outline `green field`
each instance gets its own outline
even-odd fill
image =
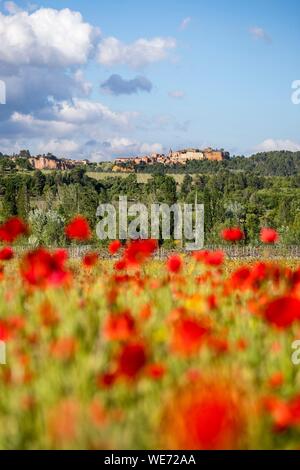
[[[124,178],[128,177],[128,176],[133,173],[113,172],[109,173],[103,172],[89,172],[85,173],[91,178],[93,178],[97,180],[101,180],[105,179],[109,177],[119,177]],[[153,178],[151,174],[138,173],[136,174],[138,183],[146,183],[149,179]],[[181,184],[185,175],[183,174],[173,174],[171,175],[177,183]]]

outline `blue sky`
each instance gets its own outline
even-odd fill
[[[250,154],[256,151],[281,149],[300,150],[300,107],[291,102],[292,82],[300,78],[300,63],[298,51],[300,40],[300,4],[296,1],[271,0],[244,2],[233,0],[189,0],[140,2],[135,0],[87,1],[56,0],[30,3],[26,1],[1,2],[0,28],[2,39],[0,46],[0,79],[7,84],[7,104],[0,106],[0,150],[10,152],[26,147],[34,153],[51,151],[60,156],[88,157],[94,160],[106,160],[116,156],[138,154],[192,146],[200,148],[204,146],[222,147],[234,154]]]

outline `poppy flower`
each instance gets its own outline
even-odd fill
[[[248,346],[248,342],[243,338],[239,338],[236,342],[236,347],[238,351],[244,351],[246,350]]]
[[[139,316],[142,320],[147,320],[151,317],[152,313],[151,305],[149,304],[147,304],[143,306],[140,311]]]
[[[164,365],[159,363],[152,363],[154,364],[150,364],[147,366],[147,370],[146,372],[148,376],[154,380],[159,380],[165,375],[166,369]]]
[[[105,338],[109,340],[122,341],[129,339],[135,331],[135,322],[132,316],[129,311],[125,311],[125,312],[117,314],[113,314],[109,315],[105,322],[103,330],[103,334]]]
[[[214,336],[209,336],[208,339],[207,343],[209,347],[213,350],[218,353],[224,353],[229,351],[229,346],[228,342],[226,338]]]
[[[281,432],[289,428],[295,427],[299,429],[300,421],[300,396],[296,395],[289,400],[284,400],[273,396],[265,398],[264,403],[265,408],[270,414],[272,418],[274,423],[274,427],[275,431]]]
[[[39,248],[38,249],[28,252],[24,257],[21,263],[21,273],[24,280],[30,285],[38,287],[45,287],[49,285],[58,286],[65,284],[70,278],[70,273],[65,266],[67,255],[66,251],[61,249],[57,250],[53,253],[48,252],[45,248]]]
[[[260,239],[263,243],[268,244],[273,244],[277,242],[279,237],[277,231],[273,229],[269,228],[262,228],[260,234]]]
[[[263,402],[264,407],[270,414],[274,424],[274,430],[280,432],[284,430],[289,427],[292,418],[290,409],[289,408],[288,403],[283,400],[276,397],[271,396],[265,398]]]
[[[172,273],[176,274],[180,272],[182,268],[183,264],[182,258],[178,255],[172,255],[167,261],[166,265],[169,272]]]
[[[105,373],[98,375],[98,377],[96,379],[97,386],[100,388],[110,388],[115,382],[117,378],[117,377],[116,373],[105,372]]]
[[[233,272],[228,281],[230,285],[233,289],[239,289],[244,290],[250,287],[251,283],[250,284],[251,271],[249,267],[243,266]]]
[[[94,399],[90,404],[89,408],[90,412],[90,416],[92,421],[95,426],[99,426],[101,427],[106,424],[107,420],[107,414],[102,404],[96,399]]]
[[[79,430],[80,405],[74,398],[68,398],[61,401],[56,405],[51,408],[48,415],[47,424],[47,429],[51,440],[54,444],[56,446],[72,442],[78,436]]]
[[[114,269],[117,271],[123,271],[126,267],[127,266],[126,261],[125,259],[123,259],[116,261],[116,263],[114,265]]]
[[[124,252],[123,260],[124,260],[127,266],[138,266],[143,263],[149,258],[151,257],[153,253],[157,250],[157,241],[152,239],[148,239],[142,240],[133,240],[129,243]]]
[[[291,413],[291,424],[294,426],[299,427],[300,423],[300,395],[297,395],[292,398],[289,401],[288,406],[289,404],[289,409]]]
[[[224,252],[221,250],[213,251],[206,250],[202,251],[193,253],[193,256],[196,261],[201,262],[209,266],[219,266],[223,264],[224,260]]]
[[[110,243],[108,249],[110,254],[112,255],[116,254],[119,250],[121,248],[122,244],[119,240],[115,240]]]
[[[219,266],[223,264],[224,260],[224,252],[220,250],[216,251],[208,251],[205,257],[204,258],[204,263],[209,266]]]
[[[147,357],[145,345],[141,342],[129,342],[123,346],[118,357],[118,362],[117,372],[119,376],[122,376],[128,379],[135,379],[144,367],[147,361]]]
[[[28,227],[23,220],[17,217],[12,217],[2,224],[0,226],[0,240],[9,243],[13,243],[19,236],[24,235],[28,233]]]
[[[6,341],[10,338],[11,334],[10,330],[6,321],[2,320],[0,320],[0,341]]]
[[[5,247],[0,250],[0,260],[3,261],[7,261],[12,259],[14,255],[13,249],[10,247]]]
[[[284,381],[284,377],[281,371],[272,374],[268,381],[269,386],[273,388],[277,388],[283,385]]]
[[[224,240],[230,242],[236,242],[241,240],[244,239],[244,233],[241,229],[237,227],[232,227],[234,228],[229,228],[225,229],[221,232],[221,236],[223,239]]]
[[[90,252],[92,253],[87,253],[83,258],[82,262],[85,267],[89,268],[94,266],[97,262],[99,258],[99,257],[98,253],[94,252]]]
[[[51,344],[50,349],[52,356],[57,359],[66,360],[66,361],[72,359],[74,356],[77,348],[77,344],[75,339],[72,337],[64,337],[66,338],[61,338],[55,341]]]
[[[278,298],[268,303],[265,308],[263,313],[265,320],[274,326],[280,329],[286,328],[292,325],[295,321],[300,319],[300,300],[296,298],[286,296]]]
[[[251,402],[246,395],[231,381],[217,377],[211,378],[202,375],[198,380],[192,381],[183,388],[180,388],[168,402],[163,417],[161,432],[163,447],[181,450],[228,450],[241,449],[247,440],[247,424]],[[253,412],[250,417],[253,418]]]
[[[211,295],[209,295],[206,300],[209,310],[215,310],[218,306],[218,304],[216,296],[213,294]]]
[[[184,317],[175,322],[173,328],[173,332],[171,342],[171,347],[173,351],[182,355],[191,355],[198,351],[203,342],[204,337],[208,330],[207,328],[202,326],[202,324],[195,319],[190,317]]]
[[[87,240],[91,238],[91,232],[87,219],[84,217],[79,215],[79,216],[74,217],[69,224],[65,227],[65,231],[66,235],[69,239],[73,239],[81,241]]]
[[[55,309],[52,305],[52,304],[47,301],[46,301],[41,304],[41,305],[39,309],[39,313],[41,318],[42,324],[47,327],[56,326],[59,322],[59,317]]]

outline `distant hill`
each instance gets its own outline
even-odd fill
[[[187,161],[185,165],[175,164],[167,166],[161,163],[150,164],[144,163],[135,165],[133,169],[129,169],[130,172],[153,174],[186,174],[195,174],[199,173],[206,174],[214,174],[220,171],[241,172],[251,173],[260,176],[291,176],[300,174],[300,152],[282,151],[274,151],[254,154],[249,157],[239,156],[235,156],[221,161],[199,160],[195,160]],[[21,168],[29,170],[36,169],[45,170],[43,169],[63,170],[70,169],[80,166],[86,166],[91,171],[100,171],[111,172],[115,162],[106,162],[92,163],[87,160],[81,160],[58,158],[51,154],[39,155],[35,157],[31,156],[29,150],[21,151],[19,155],[3,155],[0,151],[0,169],[6,168],[11,171],[15,168]]]
[[[165,168],[161,165],[155,165],[151,166],[143,165],[138,165],[135,172],[152,173],[183,173],[192,174],[196,173],[209,174],[213,174],[220,171],[243,172],[251,173],[260,176],[291,176],[300,173],[300,152],[280,151],[258,153],[249,157],[239,156],[232,157],[226,160],[220,161],[190,161],[183,167],[180,165],[175,165],[171,167]]]
[[[280,151],[268,152],[258,153],[246,158],[247,157],[236,157],[231,159],[228,163],[229,168],[256,172],[263,176],[289,176],[294,175],[300,172],[300,152]]]

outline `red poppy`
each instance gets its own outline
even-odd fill
[[[13,249],[10,247],[5,247],[0,250],[0,260],[3,261],[7,261],[12,259],[14,255]]]
[[[292,398],[289,402],[289,409],[291,413],[291,423],[294,427],[295,426],[299,427],[300,423],[300,395],[296,395],[296,396]]]
[[[271,324],[279,329],[286,328],[293,324],[295,321],[300,319],[300,300],[296,298],[286,296],[274,300],[268,303],[264,311],[264,318]]]
[[[232,381],[219,378],[207,378],[201,376],[198,380],[192,381],[183,388],[178,390],[174,397],[168,401],[162,420],[162,440],[164,448],[198,450],[220,450],[241,449],[247,432],[247,423],[250,405],[250,400]],[[249,413],[252,419],[254,413]]]
[[[6,321],[2,320],[0,320],[0,341],[6,341],[10,338],[11,334],[11,332],[9,327]]]
[[[99,257],[98,253],[94,252],[90,252],[92,253],[87,253],[83,258],[82,262],[85,267],[89,268],[94,266],[97,262],[99,258]]]
[[[123,376],[129,379],[134,379],[144,367],[146,364],[147,358],[146,349],[144,344],[140,342],[132,342],[125,344],[122,348],[118,358],[118,364],[117,371],[118,375]]]
[[[101,402],[100,402],[96,399],[94,399],[90,404],[89,408],[90,414],[91,419],[94,425],[97,426],[101,427],[106,424],[107,420],[107,415],[106,411]]]
[[[82,241],[87,240],[91,238],[91,232],[87,219],[84,217],[79,215],[79,216],[74,217],[70,223],[65,227],[65,231],[66,235],[68,238]]]
[[[178,255],[172,255],[167,261],[167,265],[166,263],[167,268],[170,273],[174,273],[176,274],[180,272],[182,268],[183,264],[182,258]]]
[[[291,421],[291,412],[289,408],[288,403],[276,397],[271,396],[264,399],[264,405],[265,409],[269,412],[273,420],[274,424],[275,431],[282,431],[286,429],[290,425]]]
[[[55,449],[56,447],[72,443],[78,437],[80,428],[79,420],[80,416],[80,405],[78,401],[73,398],[65,398],[51,408],[48,413],[47,424],[47,430]]]
[[[72,337],[64,337],[66,338],[61,338],[53,342],[50,347],[50,351],[53,357],[57,359],[65,360],[69,360],[73,358],[75,354],[77,348],[77,344],[75,339]]]
[[[41,318],[41,320],[44,326],[49,327],[57,325],[59,322],[59,317],[57,312],[53,306],[52,304],[47,301],[46,301],[41,304],[41,305],[39,309],[39,313]]]
[[[112,255],[116,254],[119,250],[121,248],[122,244],[119,240],[116,240],[111,242],[108,249],[110,254]]]
[[[297,395],[287,401],[273,396],[265,398],[264,403],[265,407],[270,413],[274,423],[275,431],[281,432],[291,427],[295,427],[299,428],[300,422],[300,395]]]
[[[228,342],[226,338],[214,336],[210,336],[209,338],[208,336],[208,346],[213,350],[218,353],[224,353],[229,351],[229,346]]]
[[[208,332],[208,329],[202,326],[196,319],[188,317],[184,317],[175,322],[173,332],[171,346],[173,351],[183,355],[191,355],[198,351],[200,346],[202,345],[205,334]]]
[[[132,240],[128,245],[125,250],[123,259],[125,260],[127,266],[137,266],[141,264],[149,258],[156,250],[158,245],[156,240],[150,239],[144,240]]]
[[[21,265],[21,273],[24,280],[33,286],[41,287],[45,287],[48,285],[58,286],[67,282],[70,277],[70,272],[66,269],[65,264],[67,257],[66,251],[61,249],[51,253],[43,248],[39,248],[27,253],[23,259]]]
[[[150,304],[145,304],[141,309],[139,315],[142,320],[147,320],[151,317],[152,313],[152,309]]]
[[[210,295],[206,298],[208,299],[206,299],[209,310],[215,310],[218,306],[218,304],[216,296],[213,294]]]
[[[242,240],[244,237],[244,233],[241,229],[237,227],[232,227],[234,228],[229,228],[225,229],[221,232],[221,236],[225,241],[232,242],[236,242]]]
[[[164,365],[159,363],[152,363],[154,364],[149,364],[146,371],[148,376],[154,380],[158,380],[162,378],[165,375],[166,369]]]
[[[243,338],[241,338],[236,341],[236,346],[237,350],[241,351],[245,351],[246,350],[248,346],[248,342]]]
[[[283,385],[284,381],[284,377],[282,372],[279,371],[272,374],[268,381],[268,384],[273,388],[277,388]]]
[[[212,251],[205,250],[193,253],[193,256],[196,261],[201,262],[209,266],[219,266],[223,263],[224,259],[224,252],[222,250]]]
[[[209,251],[206,255],[204,259],[204,263],[207,265],[212,266],[219,266],[223,264],[224,260],[224,252],[220,250],[216,251]]]
[[[0,240],[1,240],[8,243],[13,243],[18,237],[22,235],[26,235],[28,232],[28,227],[23,221],[23,220],[17,217],[12,217],[0,226]]]
[[[97,385],[100,388],[108,388],[112,386],[115,382],[117,378],[117,376],[115,373],[105,372],[97,377],[96,379]]]
[[[121,259],[121,260],[116,261],[114,265],[114,269],[117,271],[121,271],[125,269],[127,265],[125,259]]]
[[[260,234],[260,239],[263,243],[268,244],[272,244],[277,242],[279,237],[277,231],[271,228],[262,228]]]
[[[135,331],[135,322],[132,316],[129,311],[125,311],[125,312],[117,314],[113,314],[109,315],[105,322],[103,332],[105,338],[109,340],[122,341],[129,339]]]

